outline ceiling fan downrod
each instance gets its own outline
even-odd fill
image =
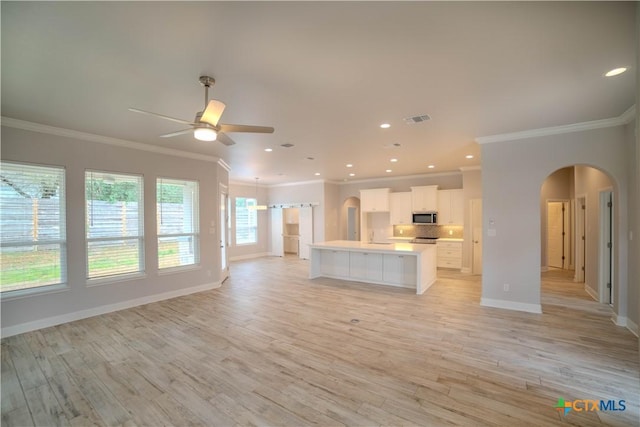
[[[216,80],[212,77],[208,76],[200,76],[199,79],[200,83],[205,87],[205,97],[204,104],[205,110],[207,106],[209,101],[208,94],[209,87],[214,85]]]

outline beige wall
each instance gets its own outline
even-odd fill
[[[2,131],[2,159],[7,160],[65,167],[66,174],[67,269],[68,289],[62,292],[37,294],[17,299],[3,298],[1,320],[4,334],[21,332],[144,303],[219,285],[221,274],[219,239],[219,184],[227,184],[227,171],[214,162],[187,158],[53,135],[16,129],[3,126]],[[86,169],[91,169],[144,175],[144,230],[145,276],[134,280],[114,282],[98,286],[86,287],[85,250],[84,173]],[[200,191],[200,268],[169,274],[159,274],[157,266],[156,204],[155,192],[157,176],[199,181]]]
[[[611,127],[509,141],[486,143],[482,145],[483,217],[485,233],[483,249],[483,279],[482,304],[526,310],[540,308],[540,258],[541,250],[540,227],[540,191],[543,181],[554,171],[573,164],[589,165],[607,172],[613,181],[618,208],[614,230],[617,243],[616,249],[615,281],[618,287],[613,307],[618,320],[624,323],[627,315],[638,316],[627,298],[630,287],[640,287],[640,280],[629,267],[630,262],[638,262],[629,258],[628,243],[629,230],[628,209],[637,193],[629,179],[631,166],[637,170],[638,165],[629,165],[630,147],[628,124]],[[495,236],[491,237],[486,233],[490,229],[495,230]],[[509,291],[504,290],[504,284],[509,284]],[[636,325],[638,319],[632,318]]]

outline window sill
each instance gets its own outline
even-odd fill
[[[143,279],[147,277],[146,272],[139,272],[137,273],[133,273],[114,276],[110,276],[99,278],[91,279],[87,279],[86,283],[86,287],[93,287],[111,284],[136,280]]]
[[[200,264],[194,264],[190,265],[182,266],[163,268],[158,270],[158,276],[162,276],[166,275],[177,274],[190,271],[196,271],[202,268]]]
[[[36,296],[64,292],[71,290],[67,283],[61,283],[61,284],[41,286],[32,288],[10,291],[0,294],[0,302],[8,301]]]

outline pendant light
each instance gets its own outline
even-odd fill
[[[250,206],[246,206],[248,210],[267,210],[267,206],[265,205],[254,205]],[[258,203],[258,182],[259,178],[257,177],[254,179],[256,180],[255,189],[255,195],[256,203]]]

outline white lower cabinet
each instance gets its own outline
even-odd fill
[[[356,252],[352,252],[350,255],[350,277],[356,280],[360,279],[370,281],[383,281],[382,264],[382,254]]]
[[[330,250],[325,250],[321,252],[321,257],[320,270],[323,275],[335,277],[349,277],[350,261],[350,255],[348,251]]]
[[[437,267],[443,268],[462,269],[462,242],[451,242],[437,240]]]
[[[385,254],[383,257],[382,267],[383,281],[392,284],[399,286],[415,286],[417,275],[417,260],[415,256],[405,255]]]

